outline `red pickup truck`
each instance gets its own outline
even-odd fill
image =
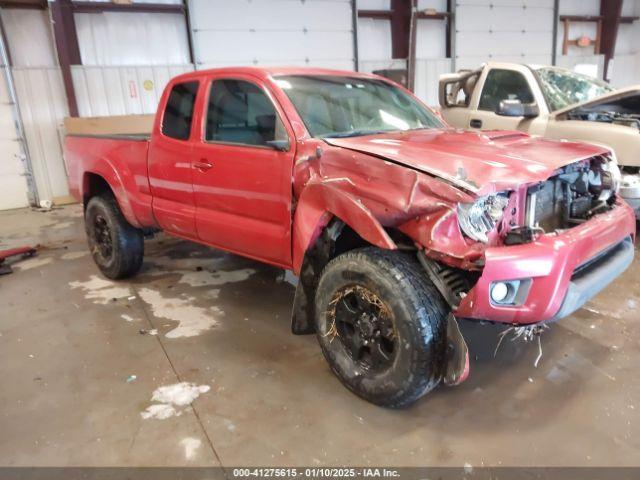
[[[295,68],[232,68],[191,72],[172,79],[164,91],[150,135],[66,135],[65,154],[72,193],[84,204],[87,236],[93,258],[105,276],[116,279],[134,275],[143,263],[144,231],[154,229],[291,270],[299,277],[293,309],[293,333],[315,333],[332,370],[351,391],[376,404],[393,407],[407,406],[440,383],[455,384],[465,379],[469,371],[468,353],[455,319],[498,322],[532,331],[540,325],[570,315],[627,268],[634,257],[635,213],[618,196],[619,171],[608,149],[592,145],[544,140],[519,132],[465,132],[451,128],[405,89],[381,77],[350,72]]]

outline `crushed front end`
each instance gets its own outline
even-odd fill
[[[633,258],[636,222],[633,210],[616,195],[619,182],[619,171],[607,155],[600,155],[561,167],[547,181],[521,186],[511,191],[495,193],[481,198],[472,204],[458,207],[458,218],[461,229],[467,237],[487,244],[483,256],[478,261],[479,271],[462,276],[473,279],[469,291],[460,291],[454,310],[455,317],[498,322],[514,325],[527,325],[556,320],[571,314],[615,279],[630,265]]]

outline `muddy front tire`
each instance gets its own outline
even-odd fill
[[[110,193],[90,198],[85,211],[85,228],[91,253],[95,262],[103,274],[109,279],[121,279],[135,275],[139,270],[143,262],[144,248],[143,232],[129,224],[123,215],[114,197]]]
[[[365,400],[381,406],[396,408],[408,406],[438,385],[444,372],[448,307],[413,255],[405,253],[374,248],[365,248],[348,252],[333,259],[323,270],[316,295],[316,325],[317,337],[324,355],[333,371],[347,388]]]

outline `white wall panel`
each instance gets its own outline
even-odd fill
[[[53,45],[52,32],[48,11],[12,9],[3,9],[2,14],[13,63],[12,72],[20,113],[37,195],[40,201],[51,200],[68,195],[67,179],[63,161],[60,134],[61,121],[67,113],[66,99]],[[25,182],[22,176],[20,183]]]
[[[604,55],[583,55],[581,56],[571,55],[565,56],[557,56],[557,65],[571,70],[575,70],[577,66],[584,66],[589,65],[597,68],[598,78],[602,78],[604,66]]]
[[[431,20],[418,20],[416,30],[416,58],[441,58],[446,56],[446,25],[445,21]]]
[[[548,65],[551,63],[548,55],[529,55],[525,56],[521,55],[494,55],[490,57],[471,56],[469,57],[457,57],[455,65],[456,71],[462,69],[477,69],[483,64],[489,61],[498,62],[517,63],[521,63],[535,65]]]
[[[159,99],[165,86],[171,78],[182,73],[193,70],[193,65],[153,66],[111,67],[72,66],[72,75],[80,116],[100,116],[155,113]]]
[[[51,27],[48,12],[43,10],[19,9],[2,9],[2,16],[8,40],[12,63],[14,66],[29,67],[55,66],[57,63],[55,51],[51,39]]]
[[[352,58],[352,54],[346,58],[341,54],[345,49],[345,45],[351,45],[352,52],[352,32],[328,32],[310,31],[306,33],[291,31],[242,31],[232,30],[226,31],[214,30],[198,31],[198,43],[216,47],[207,48],[207,52],[197,55],[200,64],[206,63],[235,62],[239,61],[249,64],[259,65],[268,62],[278,62],[286,64],[295,61],[303,61],[312,65],[319,60],[333,60],[337,62]]]
[[[391,0],[357,0],[357,6],[359,10],[389,10],[390,6]]]
[[[281,66],[302,67],[309,67],[322,68],[353,71],[353,60],[332,59],[309,61],[305,59],[297,59],[288,61],[276,60],[264,60],[259,62],[253,63],[245,61],[233,61],[215,62],[197,65],[199,70],[229,67],[259,66],[260,67],[277,67]]]
[[[559,13],[562,15],[599,15],[600,11],[600,0],[560,0],[559,9]]]
[[[636,52],[638,48],[636,42],[638,39],[637,31],[640,29],[634,24],[620,24],[619,26],[615,52],[615,56],[624,55],[628,55]]]
[[[407,64],[406,60],[402,59],[394,59],[392,60],[364,60],[359,62],[359,71],[366,73],[372,73],[373,71],[385,69],[407,69]]]
[[[226,0],[196,0],[191,3],[192,15],[191,24],[194,31],[231,31],[235,30],[246,31],[256,30],[277,31],[301,31],[305,28],[310,31],[317,30],[328,32],[337,31],[341,32],[350,31],[352,24],[351,3],[347,0],[307,0],[303,2],[299,0],[234,0],[230,2]]]
[[[358,18],[358,49],[359,63],[366,61],[391,61],[392,56],[391,37],[391,25],[389,20],[382,19]]]
[[[538,63],[547,64],[551,63],[553,44],[552,40],[553,24],[553,0],[461,0],[456,3],[456,23],[455,56],[456,68],[475,68],[487,61],[506,61],[524,63]]]
[[[640,3],[638,0],[623,0],[622,12],[621,15],[624,16],[633,16],[638,14]]]
[[[621,24],[619,28],[614,59],[609,63],[609,76],[613,85],[619,87],[640,84],[640,22],[636,21],[631,24]],[[622,14],[625,16],[638,16],[640,13],[640,0],[623,0],[623,5]]]
[[[496,6],[465,4],[459,5],[456,11],[456,28],[461,31],[496,32],[551,32],[553,23],[552,8],[523,8],[523,5]]]
[[[58,197],[65,197],[69,194],[66,171],[63,163],[61,130],[64,117],[68,115],[64,90],[61,74],[58,67],[29,68],[25,67],[13,67],[13,75],[24,129],[39,199],[52,201]]]
[[[443,74],[452,72],[452,60],[448,58],[442,58],[438,59],[416,59],[416,76],[414,88],[415,94],[428,105],[432,107],[437,107],[439,103],[438,94],[439,76]]]
[[[7,69],[0,65],[0,210],[24,207],[28,205],[28,186],[26,181],[24,164],[22,159],[23,154],[15,123],[14,108],[8,88],[6,76]]]
[[[636,54],[626,55],[616,55],[609,65],[609,71],[611,79],[611,84],[615,87],[619,88],[632,85],[636,85],[640,83],[640,55]]]
[[[83,65],[121,66],[126,65],[181,65],[189,62],[188,40],[186,26],[183,14],[149,13],[105,12],[98,14],[92,13],[74,14],[81,57]]]
[[[447,8],[447,0],[418,0],[417,5],[418,10],[433,9],[439,12],[444,12]]]
[[[354,53],[353,48],[352,13],[350,0],[236,0],[232,2],[224,0],[189,0],[193,32],[195,56],[198,69],[222,64],[237,65],[262,65],[285,64],[346,68],[353,68]]]

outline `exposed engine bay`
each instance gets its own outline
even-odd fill
[[[569,165],[560,169],[556,175],[543,182],[528,188],[527,195],[526,217],[525,222],[527,227],[542,233],[548,233],[573,227],[586,221],[595,215],[609,210],[613,207],[616,197],[615,193],[621,176],[614,163],[609,162],[609,157],[599,156]]]
[[[567,119],[574,120],[591,121],[623,125],[640,130],[640,97],[634,93],[633,95],[590,105],[586,105],[567,113]]]

